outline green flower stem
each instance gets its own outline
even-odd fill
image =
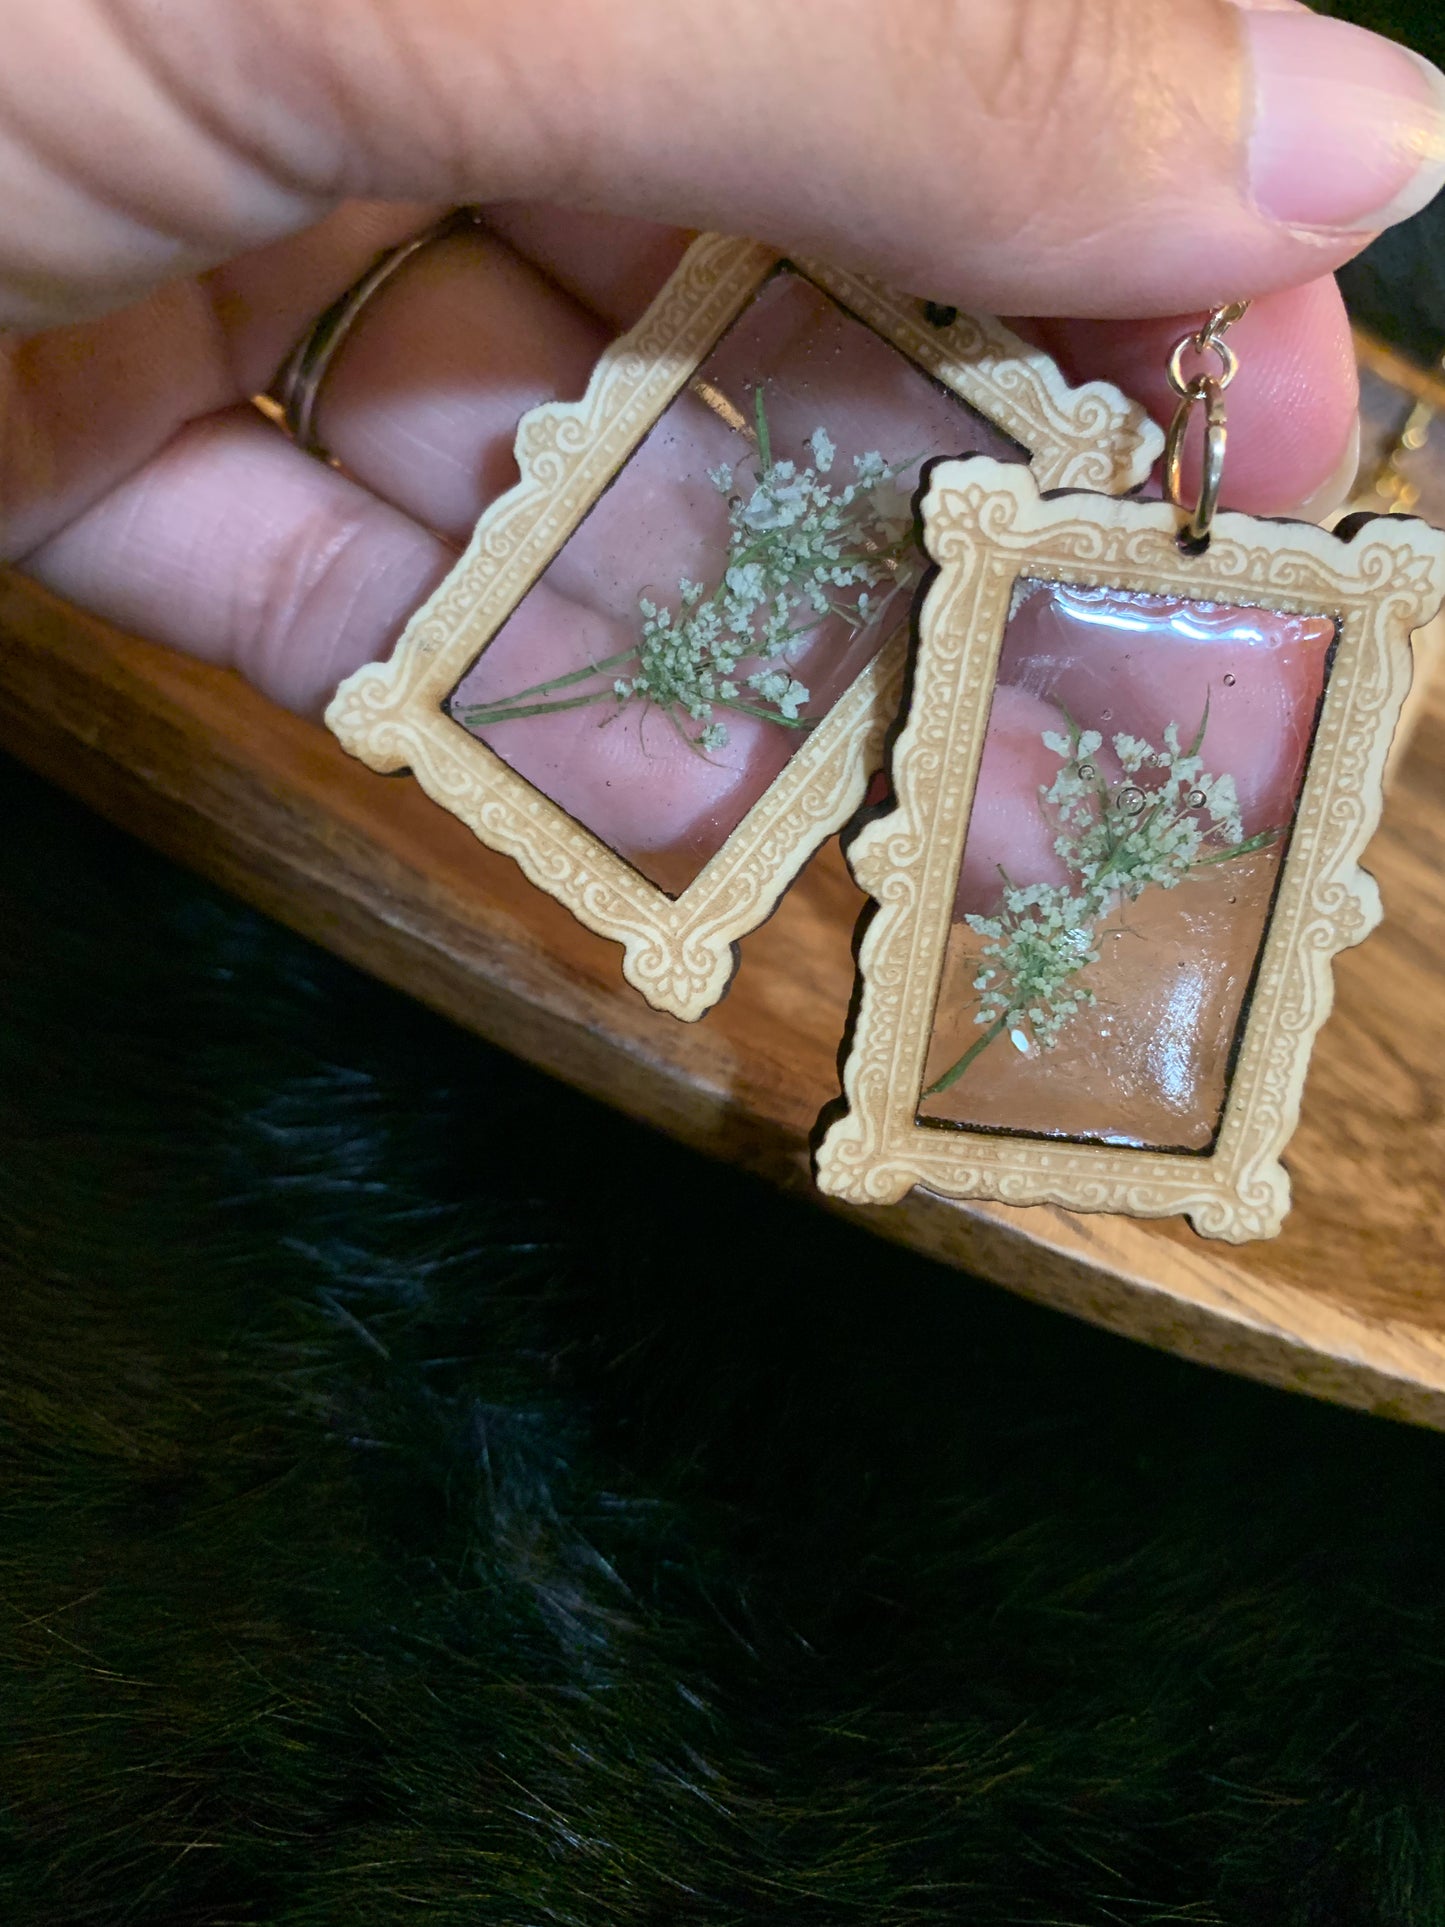
[[[765,472],[772,467],[771,439],[762,385],[760,381],[754,388],[754,403],[755,425],[760,467]]]
[[[478,706],[458,713],[459,718],[468,729],[486,728],[500,722],[556,713],[593,705],[599,699],[594,691],[585,695],[552,701],[499,705],[495,709]]]
[[[1123,830],[1112,845],[1101,865],[1087,898],[1093,914],[1100,915],[1115,887],[1111,880],[1122,856],[1126,853],[1133,837],[1146,835],[1160,815],[1164,806],[1158,802],[1140,818],[1137,827]],[[1107,808],[1107,790],[1104,803]]]
[[[1192,867],[1196,869],[1215,865],[1254,853],[1269,846],[1280,838],[1282,832],[1273,827],[1260,832],[1238,844],[1226,849],[1196,860]]]
[[[795,730],[808,730],[816,727],[816,719],[804,717],[791,718],[783,717],[773,711],[746,702],[738,698],[713,697],[712,702],[714,706],[762,720],[779,727]]]
[[[944,1093],[963,1076],[975,1061],[1008,1027],[1008,1018],[1006,1014],[1000,1016],[989,1028],[980,1035],[961,1058],[937,1080],[922,1092],[922,1097],[931,1097]]]
[[[636,652],[627,651],[522,690],[498,703],[472,705],[455,713],[465,727],[473,729],[487,727],[498,722],[564,710],[595,702],[608,692],[594,690],[576,698],[555,702],[526,702],[528,697],[545,697],[558,690],[590,680],[632,659]]]
[[[543,682],[518,690],[498,704],[478,706],[487,709],[501,707],[529,697],[546,695],[622,665],[635,657],[635,649],[628,650]]]
[[[519,691],[497,703],[472,707],[458,715],[467,728],[490,727],[501,722],[565,710],[606,699],[612,690],[594,691],[583,697],[553,704],[528,704],[525,699],[532,696],[542,696],[636,662],[640,651],[634,647],[584,667]],[[741,566],[765,553],[765,543],[760,539],[732,560],[729,566]],[[716,605],[726,593],[725,578],[707,599],[709,605]],[[783,720],[772,716],[770,712],[749,711],[745,713],[764,713],[767,720]]]
[[[835,617],[856,633],[874,623],[903,583],[914,540],[897,502],[890,512],[874,491],[885,485],[895,490],[900,468],[886,465],[878,452],[854,457],[855,481],[825,482],[838,451],[821,425],[809,440],[814,463],[775,459],[762,384],[754,387],[755,473],[748,480],[734,463],[709,471],[709,480],[727,498],[728,546],[713,587],[683,579],[672,596],[639,595],[640,629],[633,647],[495,700],[452,712],[467,727],[477,729],[593,704],[660,708],[705,753],[724,746],[728,731],[719,717],[727,711],[802,731],[817,721],[798,714],[812,698],[790,669],[794,646]],[[851,586],[864,607],[829,592]]]

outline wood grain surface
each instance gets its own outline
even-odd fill
[[[838,1090],[835,1056],[852,987],[850,936],[860,901],[834,844],[817,859],[770,923],[747,940],[734,991],[700,1026],[656,1014],[620,982],[614,946],[588,933],[403,777],[378,776],[347,757],[322,728],[279,711],[229,676],[103,629],[14,577],[0,579],[0,744],[139,836],[472,1030],[661,1130],[811,1197],[806,1144],[818,1111]],[[1281,1239],[1226,1253],[1181,1226],[948,1202],[918,1193],[897,1206],[848,1213],[877,1233],[1154,1345],[1291,1388],[1445,1429],[1445,702],[1426,704],[1369,859],[1386,895],[1385,929],[1337,965],[1338,1006],[1321,1039],[1290,1159],[1297,1205]]]

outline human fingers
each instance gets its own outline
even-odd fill
[[[517,478],[512,450],[520,417],[541,402],[580,396],[611,331],[499,239],[481,230],[464,230],[426,247],[367,306],[327,375],[316,409],[315,430],[329,452],[370,489],[458,544],[465,542],[483,508]],[[237,353],[256,366],[237,294]],[[289,304],[297,334],[312,319]]]
[[[388,646],[408,606],[386,592],[396,580],[429,582],[442,563],[403,523],[382,521],[376,533],[338,541],[336,525],[359,509],[330,477],[269,438],[226,442],[218,468],[238,492],[225,543],[214,543],[204,497],[175,484],[187,467],[174,450],[143,489],[124,491],[124,513],[88,518],[88,527],[38,560],[41,573],[87,600],[109,593],[116,617],[185,642],[193,620],[200,648],[238,662],[267,687],[295,702],[313,703],[335,677]],[[619,847],[649,849],[706,835],[730,795],[752,779],[786,739],[744,719],[735,724],[727,754],[704,760],[664,728],[597,731],[601,716],[548,716],[482,733],[518,768]],[[905,430],[931,449],[954,431],[892,393],[887,369],[870,369],[843,343],[812,339],[818,320],[778,302],[779,313],[760,319],[736,369],[713,371],[724,388],[737,388],[759,369],[781,377],[782,404],[774,410],[780,437],[800,442],[820,403],[835,432],[864,439]],[[601,599],[632,638],[643,575],[658,565],[694,574],[697,559],[683,546],[703,531],[664,473],[648,531],[662,543],[656,558],[637,540],[635,508],[609,496],[634,532],[629,544],[600,533],[608,594],[599,598],[599,557],[593,556],[563,598],[550,588],[523,613],[510,640],[529,644],[515,670],[519,688],[547,673],[549,643],[586,644],[587,620]],[[702,475],[723,454],[714,418],[687,401],[668,455]],[[198,617],[188,535],[198,529],[214,548],[219,571]],[[148,615],[146,597],[166,575],[156,564],[169,554],[183,569],[182,592]],[[377,543],[379,596],[364,587],[355,569],[356,549]],[[279,510],[289,511],[298,546],[275,542]],[[501,638],[482,662],[491,671],[506,653]],[[625,583],[614,580],[618,556],[636,565]],[[240,569],[248,591],[237,599],[228,587]],[[279,580],[276,594],[258,593],[269,572]],[[247,505],[265,505],[258,533]],[[182,454],[195,458],[196,438],[187,436]],[[309,501],[309,474],[325,480]],[[104,565],[107,542],[115,552],[114,570]],[[165,629],[179,609],[180,633]],[[309,671],[324,666],[319,691]]]
[[[671,603],[688,579],[714,584],[728,551],[727,518],[712,475],[757,459],[750,423],[757,382],[766,384],[774,412],[774,455],[800,465],[837,460],[847,477],[854,457],[906,467],[931,451],[994,438],[966,410],[799,277],[780,277],[713,357],[706,402],[685,394],[529,601],[486,653],[466,700],[484,703],[547,678],[549,646],[565,649],[565,675],[597,657],[590,641],[600,613],[637,643],[640,608],[649,592]],[[355,569],[366,540],[360,506],[335,476],[318,468],[314,491],[293,451],[233,420],[215,435],[189,431],[137,476],[32,556],[29,566],[48,583],[125,624],[185,644],[235,664],[291,703],[309,706],[358,661],[386,652],[406,611],[389,592],[395,580],[427,579],[440,564],[410,526],[371,517],[382,562],[381,608],[372,609]],[[723,792],[767,785],[793,745],[788,732],[750,716],[750,662],[733,693],[744,707],[711,761],[655,730],[619,729],[602,738],[573,713],[535,716],[477,733],[612,841],[646,849],[700,833]],[[461,411],[462,444],[469,451],[513,430],[520,398],[498,375],[489,342],[552,343],[552,369],[522,371],[545,391],[570,330],[578,387],[596,351],[581,310],[495,243],[462,265],[435,251],[446,275],[429,290],[450,289],[481,369],[475,406]],[[825,608],[822,623],[809,610],[780,662],[803,675],[822,714],[882,638],[852,649],[849,622]],[[410,512],[439,523],[430,463],[409,473],[400,448],[358,438],[351,418],[351,459]],[[458,514],[459,532],[468,530],[488,481],[469,477]],[[215,580],[203,603],[195,592],[208,543]],[[474,270],[493,277],[491,297],[470,301],[483,290],[467,278]],[[235,490],[234,513],[219,525],[223,486]],[[295,545],[286,543],[283,510],[295,524]],[[309,584],[319,554],[323,594]],[[339,630],[333,611],[345,599],[347,623]],[[512,290],[513,306],[495,298],[496,285]]]
[[[465,396],[450,395],[451,407],[425,406],[426,420],[447,423],[456,449],[471,457],[486,449],[485,416],[491,416],[491,432],[496,451],[509,442],[518,406],[516,394],[498,396],[487,389],[488,371],[494,352],[505,353],[507,338],[546,341],[550,332],[574,338],[570,382],[579,389],[596,346],[575,306],[559,299],[551,286],[538,284],[528,290],[522,312],[505,308],[495,317],[486,296],[490,278],[498,271],[494,257],[478,266],[470,250],[460,250],[475,275],[446,250],[437,250],[439,274],[434,283],[423,277],[417,289],[418,303],[407,319],[417,325],[404,327],[394,340],[408,343],[405,359],[396,355],[394,341],[378,336],[384,353],[416,371],[423,391],[434,385],[434,303],[439,300],[467,337],[472,359],[470,378],[478,388]],[[183,513],[172,522],[168,509],[152,539],[137,546],[132,539],[133,517],[112,512],[93,518],[82,540],[55,551],[45,560],[49,579],[116,618],[155,633],[170,633],[175,612],[168,604],[168,581],[162,558],[168,531],[174,535],[182,590],[178,607],[190,607],[186,589],[190,568],[187,532],[193,522]],[[413,476],[423,494],[432,488],[437,464],[417,422],[396,425],[406,431],[389,447],[385,437],[363,435],[356,445],[362,468],[373,457],[374,481],[402,498],[403,506],[415,509],[404,474],[403,450],[421,452]],[[487,468],[485,463],[464,469],[453,516],[432,513],[431,519],[464,534],[485,498],[485,490],[478,491],[478,477]],[[319,684],[308,666],[309,630],[292,624],[289,636],[291,686],[303,692],[299,700],[314,701]],[[233,345],[232,359],[243,362],[269,324],[274,328],[274,302],[252,298],[253,322],[242,327]],[[580,291],[597,299],[595,283],[588,283],[586,260],[569,256],[558,235],[543,236],[554,262],[570,273]],[[953,444],[954,429],[919,421],[916,436],[924,448]],[[1098,347],[1111,348],[1111,330],[1074,329],[1088,339],[1076,358],[1093,348],[1096,367],[1104,360]],[[350,272],[356,264],[344,248],[336,255],[334,235],[326,253],[332,280]],[[153,608],[137,602],[133,565],[137,556],[144,556],[143,581],[155,599]],[[168,502],[168,491],[147,486],[129,493],[125,499],[155,504]],[[228,598],[227,556],[217,553],[217,597],[223,603]],[[1156,378],[1157,359],[1147,331],[1141,331],[1150,351],[1132,366]],[[1253,368],[1271,351],[1269,335],[1252,343],[1246,365]],[[332,641],[323,622],[318,629],[316,646],[322,662],[332,662]],[[257,557],[248,543],[237,549],[234,561],[255,576]],[[1104,371],[1126,380],[1132,380],[1129,361],[1116,353]],[[105,562],[107,539],[116,544],[114,591],[107,582]],[[248,305],[235,287],[220,305],[234,316]],[[351,239],[352,246],[366,246],[377,237],[362,223]],[[534,374],[533,389],[523,399],[538,399],[548,392],[548,383]],[[860,384],[864,415],[872,405],[876,425],[878,396],[868,396],[866,383]],[[844,390],[831,398],[840,410],[856,406],[857,399]],[[655,241],[673,238],[638,235],[643,254],[655,251]],[[501,269],[502,285],[515,287],[518,267]],[[390,640],[394,627],[384,620],[370,632]],[[635,303],[649,291],[644,280],[631,291]],[[306,298],[328,290],[313,278]],[[705,469],[718,452],[709,449],[709,460],[692,464]],[[185,642],[187,631],[182,622],[176,639]],[[837,429],[841,417],[836,411],[829,416]],[[803,433],[808,425],[801,419],[797,425]],[[339,426],[347,429],[344,410]],[[410,275],[396,285],[403,290]],[[491,257],[505,251],[492,247]]]
[[[117,625],[234,669],[276,701],[303,713],[319,713],[342,677],[389,652],[409,615],[437,585],[454,558],[446,545],[342,475],[307,457],[249,408],[239,408],[184,427],[160,453],[26,558],[25,572]]]
[[[873,266],[898,283],[999,311],[1073,315],[1166,314],[1299,283],[1349,257],[1366,235],[1420,207],[1445,179],[1442,77],[1388,41],[1304,11],[1243,10],[1223,0],[992,0],[881,12],[870,0],[672,0],[597,8],[577,0],[502,0],[482,13],[458,0],[418,0],[403,10],[335,0],[299,9],[280,0],[205,0],[179,11],[139,0],[4,0],[7,55],[0,91],[8,194],[0,224],[0,320],[35,328],[308,224],[345,194],[422,199],[542,198],[745,232]]]
[[[379,299],[343,355],[323,396],[323,430],[372,486],[460,540],[510,470],[515,415],[533,402],[579,391],[605,335],[638,319],[687,243],[682,231],[518,203],[487,211],[490,242],[459,240],[422,257]],[[293,338],[387,246],[426,228],[436,207],[352,202],[307,234],[241,258],[196,286],[179,283],[114,316],[13,344],[0,355],[0,548],[14,558],[35,547],[155,453],[183,423],[264,387]],[[1343,498],[1355,472],[1356,380],[1347,322],[1334,282],[1328,279],[1262,301],[1236,331],[1244,362],[1230,402],[1235,427],[1226,489],[1231,504],[1263,513],[1298,511],[1314,520]],[[1168,349],[1189,323],[1019,323],[1078,380],[1111,379],[1164,420],[1174,400],[1163,374]],[[519,253],[544,276],[527,290]],[[530,378],[517,364],[536,354]]]
[[[1349,321],[1333,275],[1259,299],[1230,336],[1241,357],[1241,372],[1230,392],[1232,439],[1226,493],[1229,505],[1253,513],[1321,519],[1346,498],[1358,466],[1358,379]],[[504,233],[512,246],[604,320],[619,328],[635,321],[674,264],[687,238],[675,230],[606,217],[600,237],[590,236],[587,219],[553,208],[526,204],[488,210],[488,225]],[[1029,320],[1013,324],[1051,353],[1074,381],[1108,380],[1145,406],[1155,419],[1167,424],[1178,400],[1166,377],[1172,347],[1203,318],[1196,314],[1147,321]]]
[[[485,226],[617,333],[634,324],[677,266],[695,233],[686,228],[598,211],[582,211],[536,201],[494,202],[485,207]]]
[[[316,415],[320,438],[353,476],[453,541],[465,541],[481,511],[516,477],[512,448],[520,415],[542,401],[579,397],[614,327],[636,320],[679,254],[686,237],[642,224],[603,219],[599,241],[587,223],[550,212],[503,209],[500,219],[529,239],[541,266],[525,260],[488,225],[462,230],[424,250],[369,303],[327,376]],[[879,446],[904,419],[919,457],[978,444],[977,424],[888,347],[795,279],[794,294],[762,319],[756,309],[719,352],[710,379],[749,412],[752,383],[763,374],[774,375],[774,424],[780,450],[799,455],[819,422],[858,448]],[[295,240],[209,276],[234,362],[259,386],[278,341],[278,306],[298,332],[311,317],[316,278],[308,257],[298,261],[303,297],[291,296],[286,261],[305,249]],[[708,409],[685,397],[669,419],[673,439],[690,424],[695,458],[677,465],[700,482],[722,456]],[[656,521],[629,530],[622,545],[635,552],[669,533]],[[357,239],[350,265],[358,273],[370,258]]]
[[[350,202],[305,233],[238,258],[197,282],[176,282],[113,314],[26,338],[0,339],[0,559],[22,559],[156,455],[184,425],[265,389],[295,338],[385,249],[425,231],[443,210],[433,204]],[[578,392],[616,322],[589,314],[495,238],[488,254],[461,244],[427,251],[367,315],[323,396],[339,403],[335,416],[339,449],[369,470],[377,493],[425,496],[420,513],[461,540],[492,493],[511,479],[510,450],[518,414],[538,401]],[[631,320],[642,312],[686,238],[642,224],[600,218],[593,273],[610,263],[610,290]]]
[[[176,281],[113,314],[26,338],[0,339],[0,560],[21,558],[95,503],[160,450],[186,423],[227,407],[263,389],[295,336],[351,283],[375,253],[425,228],[441,210],[429,206],[352,202],[290,243],[250,255],[210,283]]]
[[[183,429],[163,451],[31,554],[25,567],[34,577],[120,625],[239,672],[273,699],[303,713],[317,713],[350,671],[388,654],[406,621],[455,560],[451,549],[345,475],[309,459],[249,409],[236,409]],[[604,709],[544,717],[481,733],[518,769],[615,845],[644,855],[707,836],[710,820],[746,782],[758,788],[774,774],[781,733],[739,717],[726,754],[705,758],[659,714],[622,718]],[[581,579],[567,595],[540,584],[506,630],[506,647],[487,652],[462,692],[464,701],[540,679],[635,641],[636,613],[599,608],[594,586]]]
[[[1358,468],[1358,378],[1348,316],[1332,274],[1259,299],[1230,335],[1241,356],[1241,372],[1230,392],[1232,439],[1226,492],[1229,505],[1252,513],[1321,519],[1346,498]],[[604,216],[595,235],[589,217],[527,202],[487,210],[487,225],[594,313],[617,328],[635,322],[680,255],[688,236],[674,229]],[[1178,401],[1165,372],[1174,345],[1203,318],[1197,313],[1146,320],[1031,319],[1013,324],[1052,354],[1074,382],[1111,381],[1166,425]]]
[[[835,547],[828,591],[789,612],[786,644],[763,665],[764,636],[736,613],[731,599],[754,594],[730,527],[769,460],[785,464],[795,494],[817,470],[851,501],[863,476],[895,471],[883,492],[906,527],[906,483],[921,458],[940,449],[1007,446],[966,408],[799,276],[776,278],[712,354],[691,391],[680,396],[464,679],[450,712],[538,787],[633,858],[703,862],[728,821],[778,773],[796,742],[788,729],[756,717],[758,677],[797,685],[812,717],[824,714],[882,640],[896,594],[853,568],[844,536]],[[690,593],[738,638],[731,665],[702,713],[681,693],[655,711],[619,715],[612,688],[642,641],[644,620],[660,606],[681,629]],[[372,460],[384,474],[398,450],[350,442],[348,466]],[[868,621],[851,622],[845,607],[867,583]],[[388,491],[416,513],[393,468]],[[766,544],[744,532],[742,548],[759,554]],[[329,417],[345,435],[348,416],[334,405]],[[538,320],[548,291],[532,289]]]
[[[373,302],[327,379],[319,415],[322,439],[367,486],[460,541],[490,499],[514,478],[511,445],[518,415],[539,401],[579,394],[609,332],[637,320],[687,244],[681,231],[613,217],[579,217],[558,209],[516,204],[488,210],[486,226],[430,248]],[[1230,504],[1261,512],[1323,514],[1353,480],[1357,389],[1347,321],[1332,281],[1261,302],[1237,332],[1245,367],[1230,399],[1236,431],[1228,485]],[[326,273],[319,275],[308,236],[227,266],[209,279],[233,359],[256,388],[330,292],[366,267],[374,251],[365,222],[342,231],[339,216],[319,233]],[[1174,399],[1163,373],[1169,350],[1192,320],[1152,323],[1024,323],[1077,380],[1113,380],[1166,421]]]

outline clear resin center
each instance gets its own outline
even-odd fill
[[[1021,452],[952,394],[801,275],[785,269],[771,277],[447,699],[447,713],[649,879],[673,895],[686,889],[907,615],[921,568],[910,503],[923,460],[973,451],[1021,459]]]
[[[1006,633],[962,864],[919,1113],[920,1121],[1163,1149],[1208,1150],[1217,1133],[1235,1049],[1305,771],[1337,627],[1334,620],[1118,591],[1021,582]]]

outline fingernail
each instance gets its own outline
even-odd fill
[[[1247,162],[1255,204],[1270,218],[1292,228],[1372,233],[1419,213],[1445,184],[1445,76],[1427,61],[1393,42],[1354,25],[1305,11],[1241,9],[1241,24],[1253,59],[1254,117]]]
[[[1360,418],[1356,415],[1348,443],[1334,472],[1293,510],[1293,519],[1318,524],[1325,524],[1353,498],[1359,476],[1363,436]]]

